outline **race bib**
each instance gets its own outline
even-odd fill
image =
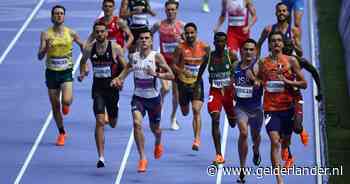
[[[218,79],[212,80],[212,87],[217,88],[221,88],[227,86],[229,86],[231,82],[231,79],[229,78],[225,78],[223,79]]]
[[[172,42],[174,43],[162,43],[162,48],[164,53],[173,53],[175,50],[178,44],[177,42]]]
[[[93,67],[93,69],[94,77],[99,78],[107,78],[111,77],[111,70],[109,66],[104,66],[106,67]]]
[[[147,89],[154,88],[154,80],[153,78],[149,79],[143,79],[135,78],[135,87],[140,89],[144,89],[142,90]]]
[[[199,71],[200,65],[185,65],[185,69],[189,72],[195,77],[198,75]]]
[[[132,24],[141,25],[148,25],[147,16],[148,15],[142,14],[136,14],[138,15],[133,15],[131,19],[132,20]]]
[[[228,22],[229,26],[244,26],[245,24],[245,16],[229,16],[228,18]]]
[[[240,98],[252,98],[253,96],[253,86],[249,86],[245,87],[241,86],[236,86],[236,96]]]
[[[64,70],[69,68],[69,66],[68,59],[66,58],[53,58],[51,59],[50,60],[49,67],[55,69]]]
[[[271,93],[274,93],[283,92],[285,88],[284,86],[284,82],[282,81],[267,81],[266,86],[266,90]]]

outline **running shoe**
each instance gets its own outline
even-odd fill
[[[68,115],[69,111],[70,113],[70,109],[69,105],[62,105],[62,111],[63,115]]]
[[[243,170],[240,171],[239,180],[238,178],[237,183],[245,183],[245,179],[243,178],[245,178],[245,174],[244,174]]]
[[[59,134],[57,138],[56,145],[57,146],[64,146],[65,142],[66,134]]]
[[[210,11],[209,4],[206,2],[205,1],[202,5],[202,11],[206,13],[209,13]]]
[[[304,128],[303,130],[300,134],[300,138],[303,145],[306,146],[308,145],[309,137],[309,136],[306,130]]]
[[[294,157],[292,156],[288,158],[285,163],[284,167],[287,168],[291,168],[294,164]]]
[[[214,165],[222,164],[226,162],[225,161],[222,155],[220,154],[216,154],[215,160],[213,162]]]
[[[155,144],[154,153],[154,158],[156,159],[160,159],[161,155],[162,157],[163,152],[163,148],[162,144],[157,144],[156,146]]]
[[[173,131],[179,130],[179,128],[180,128],[176,119],[177,118],[171,118],[171,127],[170,125],[171,130],[175,130]]]
[[[192,145],[192,150],[197,151],[199,150],[200,144],[200,140],[199,139],[195,139]]]
[[[144,159],[143,160],[139,160],[138,167],[138,172],[146,172],[147,165],[148,161]]]
[[[101,168],[105,167],[105,165],[104,161],[100,160],[99,159],[96,165],[97,168]]]
[[[282,148],[281,151],[281,157],[283,161],[287,161],[289,157],[289,153],[288,148]]]
[[[259,152],[257,153],[253,153],[253,162],[255,166],[259,166],[261,162],[261,156]]]

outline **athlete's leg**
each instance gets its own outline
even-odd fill
[[[221,140],[220,125],[220,112],[213,112],[210,114],[212,121],[212,135],[215,148],[216,154],[218,155],[222,155],[221,150],[221,145],[220,138]]]
[[[239,115],[238,120],[239,135],[238,144],[238,149],[240,161],[240,167],[243,168],[245,167],[246,163],[246,159],[248,151],[248,140],[247,142],[248,136],[248,117],[243,115]]]
[[[69,82],[66,82],[62,83],[61,87],[62,91],[62,99],[61,97],[62,103],[62,111],[65,115],[69,113],[69,108],[72,103],[73,99],[73,90],[72,88],[73,84],[70,80]]]
[[[193,123],[194,137],[195,139],[200,140],[201,123],[201,110],[203,103],[202,101],[197,100],[193,100],[192,103],[193,119]]]
[[[280,141],[280,136],[278,131],[271,131],[269,132],[268,132],[271,144],[271,150],[270,154],[272,166],[274,168],[279,168],[281,167],[280,162],[279,151],[280,153],[280,144],[279,139]],[[285,183],[283,181],[282,175],[281,177],[280,173],[278,173],[276,174],[277,184],[281,184]]]
[[[137,148],[139,154],[140,160],[146,160],[146,157],[144,149],[144,143],[145,143],[143,130],[142,129],[142,122],[143,116],[141,113],[141,112],[135,110],[132,114],[133,116],[133,121],[134,135],[135,141]]]
[[[119,109],[119,91],[115,90],[112,90],[110,93],[112,94],[108,94],[107,93],[108,97],[106,104],[106,112],[108,116],[108,121],[104,120],[113,128],[114,128],[118,125],[117,124]]]
[[[104,162],[104,142],[105,144],[104,128],[105,122],[104,117],[104,113],[100,113],[95,115],[96,119],[95,134],[95,140],[98,154],[99,160],[97,164],[97,168],[105,166],[103,165],[105,164],[101,164],[100,161],[103,162]]]
[[[261,141],[261,136],[260,134],[263,121],[263,114],[262,110],[258,110],[254,112],[254,117],[251,117],[249,121],[251,136],[253,143],[253,163],[258,166],[259,164],[260,166],[261,158],[259,149]]]
[[[172,106],[171,119],[177,118],[176,117],[176,112],[178,107],[179,101],[178,103],[179,99],[178,101],[179,95],[177,85],[177,83],[176,82],[172,82]]]
[[[64,134],[65,133],[64,131],[63,118],[60,109],[61,106],[60,101],[60,89],[48,89],[48,92],[51,105],[52,106],[53,116],[55,120],[57,128],[58,128],[60,134]]]

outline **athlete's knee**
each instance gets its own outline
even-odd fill
[[[192,109],[194,117],[195,116],[200,116],[201,110],[201,108],[199,107],[193,107]]]
[[[220,113],[218,112],[215,112],[211,113],[212,122],[215,123],[219,123],[220,119]]]
[[[104,127],[105,123],[105,122],[104,118],[100,117],[97,117],[96,120],[96,126],[97,128]]]
[[[245,140],[247,140],[248,136],[248,131],[245,129],[241,129],[240,131],[239,138]]]
[[[142,128],[141,121],[137,121],[136,119],[136,121],[134,120],[133,124],[133,128],[136,130],[141,130]]]

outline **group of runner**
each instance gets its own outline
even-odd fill
[[[300,68],[304,68],[312,74],[318,86],[317,100],[321,100],[320,83],[317,71],[303,56],[300,22],[303,12],[303,0],[283,0],[275,6],[277,23],[266,27],[257,42],[250,37],[250,31],[257,20],[255,5],[251,0],[222,0],[222,10],[214,30],[214,49],[197,37],[197,26],[194,22],[185,23],[176,17],[181,1],[167,0],[164,6],[166,19],[149,26],[149,16],[157,16],[147,0],[122,0],[119,17],[114,15],[115,0],[104,0],[102,4],[103,16],[95,21],[92,32],[84,44],[75,32],[64,25],[65,7],[58,5],[53,7],[51,13],[52,27],[42,33],[38,57],[41,61],[46,55],[46,82],[54,116],[59,133],[56,144],[63,147],[67,135],[64,128],[62,113],[67,116],[72,99],[72,70],[73,66],[72,55],[72,42],[79,44],[83,54],[80,64],[79,81],[83,81],[90,71],[87,61],[91,60],[93,80],[92,89],[93,108],[96,120],[95,137],[98,155],[97,168],[104,167],[104,127],[107,123],[113,128],[117,126],[119,93],[128,74],[133,72],[134,92],[131,102],[134,136],[140,158],[137,170],[144,173],[147,168],[147,159],[144,149],[145,140],[142,128],[143,117],[147,114],[150,122],[150,128],[155,137],[154,156],[157,160],[164,154],[161,139],[162,132],[160,125],[163,102],[171,87],[172,97],[171,129],[178,130],[180,125],[176,118],[176,111],[179,104],[183,116],[188,115],[191,107],[193,115],[193,138],[192,149],[196,151],[200,150],[201,130],[201,111],[204,101],[204,81],[202,77],[207,68],[209,75],[209,95],[207,107],[212,120],[212,136],[216,153],[213,164],[223,164],[225,160],[221,152],[220,114],[223,106],[230,127],[238,127],[239,131],[238,150],[241,168],[245,168],[248,151],[248,126],[253,140],[253,163],[258,166],[262,162],[259,150],[261,129],[264,122],[271,142],[271,161],[274,168],[281,168],[280,159],[286,161],[283,167],[292,167],[294,160],[290,146],[292,132],[299,134],[304,145],[308,145],[308,134],[302,125],[303,117],[302,105],[303,101],[300,90],[308,87]],[[152,50],[153,36],[157,31],[159,35],[160,52]],[[260,58],[262,45],[268,38],[269,55]],[[227,34],[219,31],[227,16],[228,24]],[[284,181],[280,175],[276,175],[277,183],[280,184]],[[241,172],[238,182],[244,183],[244,173]],[[123,57],[128,51],[128,61]],[[158,83],[162,84],[160,89]]]

